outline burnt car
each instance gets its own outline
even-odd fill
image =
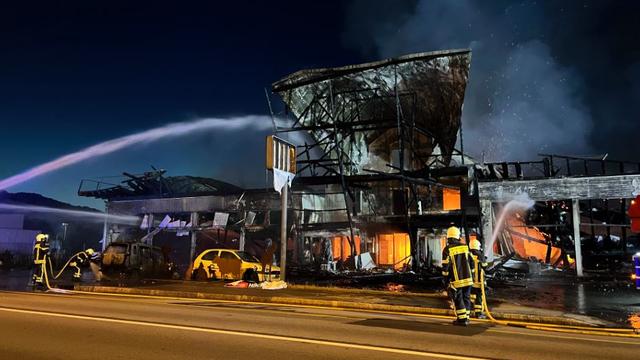
[[[172,274],[172,264],[161,250],[160,248],[138,242],[111,242],[103,252],[101,258],[101,266],[102,278],[105,280],[121,280],[125,279],[138,280],[145,278],[169,278]]]

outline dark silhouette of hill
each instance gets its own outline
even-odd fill
[[[35,193],[28,193],[24,192],[12,193],[2,190],[0,193],[0,203],[9,204],[13,204],[30,205],[48,207],[61,209],[100,212],[99,210],[89,207],[83,206],[78,206],[63,202]]]
[[[18,210],[0,209],[0,213],[15,213],[24,214],[24,222],[23,226],[25,229],[36,230],[49,234],[51,239],[64,239],[63,246],[67,254],[72,253],[81,249],[90,247],[96,249],[101,247],[99,243],[103,234],[103,226],[102,221],[94,219],[80,218],[67,214],[60,214],[49,212],[24,211]],[[76,210],[101,213],[101,211],[90,207],[82,206],[78,206],[63,202],[35,193],[26,193],[24,192],[12,193],[5,191],[0,191],[0,204],[21,205],[27,205],[68,210]],[[65,238],[63,223],[68,224]]]

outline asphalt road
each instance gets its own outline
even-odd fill
[[[640,352],[640,339],[558,333],[477,323],[465,328],[453,327],[448,319],[329,309],[230,302],[74,294],[0,292],[0,359],[162,359],[276,359],[280,360],[305,359],[473,359],[477,358],[508,359],[637,359]]]

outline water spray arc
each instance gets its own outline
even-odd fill
[[[525,210],[529,209],[535,205],[535,201],[531,200],[527,194],[519,194],[512,197],[512,200],[508,201],[502,210],[499,217],[493,230],[494,230],[489,242],[485,246],[484,254],[486,257],[488,249],[491,249],[498,237],[502,232],[503,227],[507,217],[509,215],[515,211],[521,210]]]
[[[96,221],[104,221],[106,219],[113,223],[134,224],[138,222],[139,218],[135,216],[106,214],[99,212],[53,208],[49,207],[28,205],[6,204],[0,204],[0,210],[9,210],[17,212],[49,213],[64,215],[75,217],[83,218]]]
[[[246,116],[226,119],[218,118],[206,118],[188,122],[174,123],[118,138],[106,141],[58,158],[32,168],[23,172],[0,181],[0,191],[34,178],[89,159],[109,154],[134,145],[147,143],[166,138],[178,137],[194,133],[215,130],[238,130],[251,128],[257,130],[267,130],[271,128],[271,120],[265,116]]]
[[[499,235],[503,232],[503,227],[507,217],[514,212],[520,210],[525,210],[529,209],[535,205],[535,201],[531,200],[527,194],[519,194],[512,197],[512,200],[508,201],[502,210],[494,228],[493,233],[488,244],[485,244],[484,254],[486,257],[488,249],[492,248]],[[483,311],[492,322],[507,325],[508,322],[498,320],[493,317],[488,307],[486,299],[484,271],[481,271],[481,281],[482,303]]]

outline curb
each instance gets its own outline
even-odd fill
[[[289,284],[288,288],[304,290],[312,290],[327,291],[339,293],[361,294],[372,295],[379,295],[408,296],[406,295],[430,298],[440,298],[445,299],[448,297],[440,292],[435,292],[427,293],[403,291],[393,292],[381,290],[361,289],[345,288],[335,287],[300,284]]]
[[[74,289],[78,291],[98,293],[129,295],[158,296],[158,297],[198,299],[269,303],[273,304],[329,307],[346,309],[380,311],[402,314],[417,314],[447,316],[454,316],[453,310],[446,309],[412,306],[368,303],[350,302],[335,300],[322,300],[296,297],[262,296],[239,295],[161,290],[134,288],[99,286],[80,286],[76,285]],[[492,312],[493,316],[499,320],[528,322],[538,324],[549,324],[569,326],[588,326],[597,329],[593,324],[569,318],[549,316]]]

